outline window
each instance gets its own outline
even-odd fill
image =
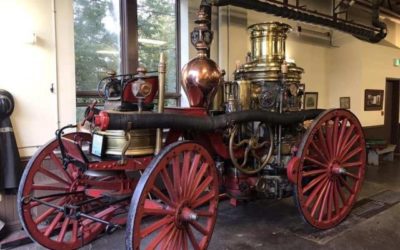
[[[75,55],[76,73],[77,107],[77,120],[81,120],[86,107],[96,97],[101,106],[101,98],[97,98],[97,83],[109,73],[112,69],[118,73],[132,73],[138,65],[145,66],[148,71],[157,71],[160,51],[167,55],[167,70],[166,95],[167,105],[179,105],[178,68],[179,67],[177,39],[178,33],[176,0],[139,0],[135,1],[125,0],[74,0]],[[137,12],[131,11],[133,7]]]

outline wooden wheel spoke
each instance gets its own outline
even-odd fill
[[[333,202],[334,186],[334,181],[330,181],[332,182],[329,184],[331,184],[329,192],[328,200],[327,205],[328,212],[327,216],[327,220],[331,220],[332,216],[333,209],[332,205],[333,207]]]
[[[337,192],[339,195],[341,199],[343,207],[347,205],[347,204],[344,193],[343,192],[340,186],[340,183],[336,181],[336,188]]]
[[[343,158],[343,156],[347,154],[349,150],[353,147],[355,143],[359,140],[360,136],[358,133],[357,135],[356,135],[350,139],[350,141],[345,145],[341,151],[340,155],[339,153],[339,158]]]
[[[40,172],[45,175],[53,179],[54,180],[55,180],[68,186],[72,185],[71,184],[71,182],[69,182],[63,179],[55,174],[51,172],[46,169],[42,168],[40,168],[39,171]]]
[[[303,188],[303,194],[310,190],[313,187],[317,184],[322,181],[326,178],[327,178],[327,175],[325,174],[323,174],[315,178]]]
[[[57,225],[60,221],[64,214],[62,213],[64,212],[58,212],[56,216],[55,216],[50,224],[46,229],[45,234],[44,232],[44,236],[49,237],[50,235],[53,231]]]
[[[65,171],[64,167],[60,159],[52,152],[49,154],[50,158],[54,164],[60,171],[60,172],[64,174],[64,176],[68,178],[71,183],[73,180],[72,178],[67,171]]]
[[[183,158],[183,162],[181,178],[181,187],[183,188],[187,186],[187,179],[189,172],[190,160],[191,152],[189,151],[185,151],[184,154]]]
[[[348,143],[348,139],[349,140],[351,135],[353,134],[355,127],[354,123],[353,125],[352,123],[346,132],[342,143],[340,144],[344,146]],[[342,153],[339,151],[338,155],[339,155]]]
[[[186,231],[189,239],[193,248],[196,250],[200,250],[200,247],[196,239],[190,226],[188,224],[185,228]]]
[[[329,150],[328,151],[327,145],[322,129],[320,129],[322,128],[318,129],[318,139],[319,143],[318,143],[321,147],[327,158],[328,157],[329,159],[330,155]]]
[[[341,164],[341,167],[346,168],[357,167],[361,167],[363,164],[363,162],[359,161],[355,162],[350,162]]]
[[[187,236],[186,233],[185,229],[181,230],[182,237],[183,249],[184,250],[189,249],[188,240],[186,236]]]
[[[336,150],[335,155],[338,155],[340,153],[340,149],[343,145],[342,144],[343,138],[346,131],[348,120],[346,117],[342,122],[341,125],[339,136],[337,144],[337,146]]]
[[[174,217],[170,216],[166,216],[141,230],[140,231],[140,236],[142,239],[146,237],[155,231],[159,229],[164,226],[171,225],[174,219]]]
[[[161,249],[177,249],[176,244],[175,244],[178,232],[177,228],[173,227],[172,230],[173,231],[169,233],[167,239],[165,236],[164,239],[161,243],[160,248]]]
[[[207,210],[195,210],[197,211],[193,211],[199,216],[204,217],[210,217],[214,216],[215,213],[211,212]]]
[[[337,149],[338,145],[337,145],[339,133],[339,117],[336,117],[334,122],[333,129],[333,148],[332,155],[335,156],[336,156]]]
[[[344,174],[357,180],[361,179],[358,177],[358,176],[352,173],[348,172],[347,172]]]
[[[174,185],[175,191],[179,199],[180,195],[181,181],[181,171],[180,167],[179,158],[175,156],[172,162],[173,174]]]
[[[193,210],[194,209],[213,199],[214,197],[215,199],[215,195],[214,191],[212,191],[194,201],[192,205]]]
[[[76,242],[78,239],[78,222],[77,220],[73,220],[72,227],[72,231],[71,238],[70,242]]]
[[[350,159],[363,151],[363,148],[360,146],[356,148],[350,152],[343,156],[342,161],[342,162],[346,162]]]
[[[316,145],[314,141],[311,141],[311,144],[310,144],[317,153],[320,158],[323,159],[324,162],[322,163],[327,163],[328,161],[326,157],[319,147]]]
[[[327,191],[328,184],[325,184],[322,190],[319,194],[317,199],[312,208],[311,212],[311,216],[314,217],[316,212],[317,212],[317,210],[320,206],[324,196]]]
[[[342,176],[339,176],[339,179],[341,183],[345,186],[348,191],[352,194],[354,193],[353,189],[350,187],[346,180],[344,180]]]
[[[193,202],[199,197],[208,186],[212,183],[214,177],[208,176],[198,187],[193,194],[191,200]]]
[[[327,189],[323,198],[322,204],[321,206],[318,220],[321,221],[322,221],[324,217],[327,212],[328,209],[329,211],[328,204],[328,199],[330,195],[331,189],[331,181],[329,181],[327,185]]]
[[[310,156],[306,156],[305,159],[305,161],[308,161],[317,165],[321,167],[326,168],[327,166],[327,165]]]
[[[313,176],[322,174],[327,172],[327,170],[325,169],[318,169],[314,170],[306,171],[302,172],[302,176],[305,177]]]
[[[187,190],[185,195],[182,197],[189,198],[191,194],[191,193],[194,188],[192,187],[193,183],[193,181],[197,173],[197,170],[200,162],[201,156],[200,154],[196,154],[192,162],[191,168],[190,169],[187,184],[187,186],[182,188],[185,190]]]
[[[325,126],[326,132],[325,136],[326,138],[327,146],[329,153],[330,157],[334,156],[333,155],[333,125],[332,125],[328,123],[332,121],[327,121]]]
[[[173,200],[171,201],[176,201],[177,199],[175,191],[173,187],[173,185],[168,173],[166,169],[163,169],[161,172],[161,178],[166,189],[170,198]]]
[[[311,193],[307,198],[305,204],[306,207],[308,208],[317,196],[322,189],[326,184],[328,181],[327,177],[326,179],[318,184],[319,185],[315,187]]]
[[[336,180],[335,178],[333,185],[333,201],[335,210],[335,214],[338,215],[339,211],[339,203],[338,196],[337,185]]]
[[[151,242],[149,245],[146,249],[149,250],[156,249],[156,248],[159,244],[170,232],[174,227],[174,225],[175,224],[171,223],[170,224],[161,229],[160,231]]]
[[[34,222],[36,225],[41,223],[42,222],[56,211],[56,208],[50,208],[47,210],[35,219]],[[65,200],[64,198],[63,200],[58,203],[57,205],[60,206],[64,205],[66,201]]]
[[[67,231],[68,226],[70,222],[70,218],[68,217],[66,217],[63,222],[62,227],[61,225],[61,230],[57,238],[58,243],[59,242],[62,242],[64,239],[65,235]]]
[[[191,225],[199,232],[204,235],[208,235],[208,233],[209,233],[207,229],[202,226],[201,224],[196,221],[189,221],[190,225]]]
[[[174,215],[176,210],[170,207],[166,207],[154,200],[146,199],[145,201],[144,210],[144,214],[149,215]]]
[[[208,169],[208,163],[203,163],[199,171],[196,175],[194,182],[193,180],[192,188],[190,191],[190,195],[187,197],[192,199],[194,194],[195,196],[196,194],[196,189],[198,189],[200,182],[204,176],[206,172]],[[210,176],[206,178],[208,179],[209,178],[211,179],[210,184],[212,180],[212,178]],[[201,189],[200,187],[199,189]],[[202,190],[204,190],[203,188]]]
[[[153,194],[161,200],[166,204],[172,207],[176,207],[175,206],[174,202],[169,199],[168,198],[168,197],[163,194],[156,186],[153,186],[152,190],[151,191],[152,195]]]

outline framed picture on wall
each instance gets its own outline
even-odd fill
[[[364,110],[367,111],[382,110],[383,106],[384,90],[366,89],[365,88],[364,101]]]
[[[318,105],[318,92],[305,92],[304,97],[304,108],[305,110],[312,109],[317,109]]]
[[[350,97],[340,97],[340,108],[345,109],[350,109]]]

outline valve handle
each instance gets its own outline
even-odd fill
[[[97,100],[96,100],[86,108],[84,116],[84,120],[81,122],[81,126],[84,126],[85,122],[88,121],[90,122],[93,121],[94,117],[94,115],[99,113],[99,110],[94,107],[98,104]]]

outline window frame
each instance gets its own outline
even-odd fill
[[[138,29],[137,6],[137,0],[120,0],[120,25],[121,29],[120,40],[120,47],[121,65],[120,63],[121,74],[126,74],[136,72],[138,65],[139,50],[138,41]],[[181,106],[181,95],[180,80],[181,82],[180,67],[181,63],[180,56],[181,52],[180,43],[180,0],[176,0],[175,3],[176,29],[176,44],[175,42],[176,50],[176,92],[165,92],[165,100],[175,100],[177,107]],[[99,98],[97,90],[81,91],[76,90],[76,99],[81,98]],[[87,107],[87,102],[80,103],[76,102],[76,107]],[[156,98],[158,99],[158,94]],[[167,69],[168,71],[168,64]]]

